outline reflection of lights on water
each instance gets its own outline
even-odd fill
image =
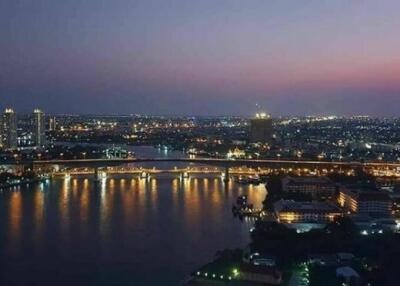
[[[115,182],[114,178],[111,178],[109,181],[110,187],[113,188],[114,188],[115,184]]]
[[[101,181],[101,195],[103,196],[106,190],[106,184],[107,180],[106,178],[102,178]]]
[[[9,218],[10,216],[9,224],[10,222],[9,229],[10,241],[15,242],[19,240],[20,238],[20,233],[22,214],[22,197],[20,192],[18,191],[13,191],[11,197],[10,197]]]
[[[152,191],[156,191],[157,189],[157,180],[155,179],[151,179],[151,189]]]
[[[179,183],[178,179],[173,179],[172,182],[172,190],[175,192],[177,192],[179,188]]]
[[[146,189],[146,185],[147,179],[139,178],[138,183],[139,192],[140,191],[144,190]]]
[[[204,188],[208,189],[208,182],[209,182],[208,178],[204,178],[203,180],[204,186]]]
[[[238,191],[238,193],[248,193],[249,196],[252,196],[253,203],[258,204],[261,198],[266,190],[264,185],[250,185],[246,186],[238,185],[232,180],[225,184],[220,178],[216,177],[210,178],[201,176],[199,177],[191,177],[182,179],[179,177],[175,178],[171,178],[171,182],[172,186],[171,190],[175,192],[182,188],[182,190],[191,191],[201,190],[206,192],[209,190],[220,191],[225,190]],[[159,187],[157,183],[158,179],[154,177],[150,177],[148,173],[144,172],[146,178],[140,178],[140,172],[139,174],[139,178],[133,177],[135,178],[130,177],[118,179],[119,185],[118,187],[125,189],[129,186],[128,190],[155,190]],[[99,180],[100,191],[105,192],[108,188],[111,190],[116,187],[115,182],[116,184],[115,178],[107,178],[104,176]],[[71,181],[67,179],[63,180],[64,184],[64,189],[67,190],[72,187],[74,195],[78,189],[79,180],[74,177]],[[91,180],[86,177],[83,181],[83,189],[88,189]],[[40,185],[40,189],[46,188],[46,185]],[[215,199],[217,194],[215,194],[214,199]]]
[[[63,182],[63,189],[65,190],[69,190],[70,186],[70,179],[64,179]],[[77,179],[75,179],[71,182],[73,182],[73,185],[76,189],[77,183]]]
[[[86,178],[85,177],[83,184],[84,191],[85,190],[87,190],[89,185],[89,180]]]
[[[198,180],[199,179],[195,178],[193,180],[193,190],[197,191],[198,189]],[[186,180],[184,185],[185,189],[191,189],[190,186],[190,181],[188,180]]]
[[[42,227],[44,212],[44,196],[42,188],[39,192],[35,192],[34,199],[34,219],[35,223],[34,223],[36,230],[37,235],[40,235],[41,233],[40,231]]]

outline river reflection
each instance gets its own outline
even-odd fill
[[[231,182],[227,186],[218,178],[201,178],[181,179],[168,177],[141,179],[125,176],[112,178],[96,183],[87,178],[74,178],[63,180],[54,180],[48,183],[2,191],[0,195],[0,285],[47,285],[51,283],[58,285],[177,285],[184,276],[212,258],[217,250],[244,246],[249,240],[248,231],[254,222],[248,221],[241,222],[232,216],[231,206],[239,194],[248,194],[251,202],[257,207],[261,206],[265,193],[265,186],[238,186]]]

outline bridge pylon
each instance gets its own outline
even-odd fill
[[[95,167],[94,170],[94,180],[97,182],[101,180],[106,178],[106,176],[107,176],[105,171],[101,170],[97,167]]]
[[[147,179],[145,180],[149,179],[149,174],[147,172],[143,171],[140,175],[141,180],[142,179]]]
[[[94,169],[94,179],[95,181],[99,181],[100,180],[99,175],[99,170],[96,166]]]
[[[229,167],[225,167],[225,170],[223,174],[222,173],[223,181],[224,183],[228,183],[230,179]]]
[[[181,180],[190,178],[189,173],[187,172],[183,172],[180,174],[180,178]]]

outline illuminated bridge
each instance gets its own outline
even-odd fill
[[[338,166],[365,167],[389,167],[400,168],[400,163],[374,162],[361,162],[355,161],[351,162],[337,161],[320,161],[298,160],[288,160],[266,159],[229,159],[207,158],[120,158],[116,159],[83,159],[61,160],[44,160],[30,161],[34,165],[59,165],[75,167],[76,166],[98,167],[117,166],[126,164],[137,163],[160,162],[176,162],[191,163],[228,167],[240,166],[257,167],[268,167],[272,165],[287,166],[323,166],[327,167]]]
[[[71,168],[58,170],[53,172],[53,176],[60,176],[65,177],[73,175],[95,175],[98,179],[103,178],[107,175],[115,175],[124,174],[136,176],[142,178],[146,178],[164,174],[179,176],[181,178],[188,178],[193,175],[210,175],[217,176],[221,175],[223,178],[226,174],[220,167],[191,167],[181,168],[175,167],[171,169],[164,169],[137,167],[123,167],[109,167],[98,169],[100,168]],[[238,176],[243,175],[251,175],[263,173],[267,173],[269,170],[241,167],[229,168],[229,174]]]
[[[354,172],[354,170],[363,170],[377,176],[396,176],[400,177],[400,163],[372,162],[353,162],[331,161],[284,160],[264,159],[238,159],[234,160],[230,159],[205,158],[119,158],[117,159],[85,159],[63,160],[45,160],[31,161],[30,165],[34,169],[47,169],[58,170],[63,169],[91,168],[90,172],[94,173],[97,177],[99,171],[104,171],[112,173],[134,173],[145,172],[149,174],[164,173],[213,173],[222,173],[218,168],[223,168],[224,178],[229,179],[230,173],[247,174],[246,172],[258,173],[269,170],[311,170],[328,172],[341,171]],[[142,163],[163,163],[161,162],[178,163],[187,163],[189,166],[194,164],[199,165],[213,166],[215,168],[204,168],[195,170],[195,168],[175,169],[166,170],[135,168],[132,165],[136,166]],[[242,168],[240,172],[238,170]]]

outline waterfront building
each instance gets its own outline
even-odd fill
[[[272,121],[271,117],[268,114],[264,113],[257,113],[255,117],[256,118],[251,119],[250,122],[250,142],[253,143],[266,143],[270,142],[273,136],[273,132]]]
[[[33,135],[34,143],[35,147],[42,147],[46,145],[45,124],[45,114],[39,109],[35,109],[33,113]]]
[[[342,212],[335,206],[331,204],[324,202],[298,202],[291,200],[280,200],[274,204],[274,212],[278,222],[283,223],[290,227],[296,228],[297,232],[303,232],[308,231],[315,228],[321,228],[325,226],[328,222],[332,222],[335,218],[341,216]]]
[[[10,108],[6,108],[3,113],[1,123],[1,142],[4,149],[16,149],[17,147],[17,118],[16,114],[14,110]]]
[[[364,215],[368,215],[372,217],[387,217],[391,215],[392,203],[390,198],[387,193],[373,189],[354,188],[349,186],[342,186],[340,189],[338,201],[339,205],[343,208],[348,212],[353,213]]]
[[[330,198],[334,196],[336,189],[335,185],[329,178],[325,177],[296,177],[286,176],[282,181],[282,191],[290,193],[299,193],[309,195],[314,199],[321,199]]]

